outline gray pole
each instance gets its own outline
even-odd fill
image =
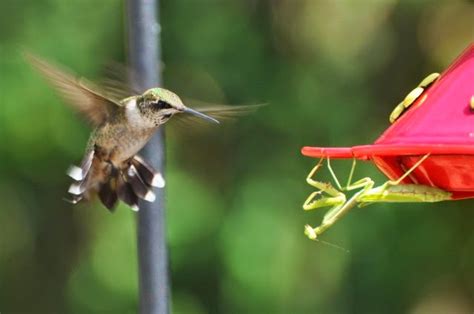
[[[168,257],[165,234],[164,195],[164,189],[155,190],[157,198],[154,203],[141,202],[138,214],[138,224],[137,228],[138,244],[139,288],[139,306],[141,314],[164,314],[169,313],[169,296]],[[161,85],[160,60],[160,26],[158,22],[158,0],[127,0],[129,51],[129,60],[133,76],[133,83],[135,88],[140,91]],[[165,150],[163,129],[160,129],[151,140],[142,153],[154,168],[164,173]]]

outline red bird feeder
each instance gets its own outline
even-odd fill
[[[324,187],[321,182],[311,179],[321,163],[311,172],[307,179],[308,183],[320,189],[305,202],[304,209],[311,209],[319,207],[332,206],[332,210],[325,216],[331,224],[347,211],[348,201],[354,201],[352,208],[355,204],[362,205],[377,202],[433,201],[455,199],[474,198],[474,44],[471,44],[441,75],[431,74],[396,107],[390,118],[393,123],[373,144],[349,147],[303,147],[302,154],[309,157],[333,159],[352,158],[362,160],[371,160],[391,181],[385,184],[382,192],[374,198],[375,188],[372,186],[368,189],[364,182],[342,188],[335,177],[336,182],[340,190],[366,189],[364,193],[336,205],[336,189],[326,182]],[[399,198],[389,199],[382,197],[385,192],[386,196],[391,193],[416,195],[415,186],[423,188],[418,192],[429,193],[436,190],[449,194],[442,199],[414,200],[410,198]],[[327,228],[319,229],[306,226],[306,234],[313,239]],[[328,193],[330,197],[320,197]],[[372,198],[367,195],[368,190]]]

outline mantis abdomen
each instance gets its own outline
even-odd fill
[[[451,193],[438,188],[423,185],[411,184],[391,185],[389,181],[385,187],[384,185],[372,189],[361,195],[357,202],[361,203],[384,202],[437,202],[451,199],[452,197]]]

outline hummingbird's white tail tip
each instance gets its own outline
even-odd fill
[[[147,185],[162,188],[165,186],[165,181],[161,173],[154,170],[152,166],[151,166],[146,162],[139,156],[134,156],[132,161],[133,165],[137,170],[141,178]]]
[[[150,191],[147,192],[144,198],[144,200],[148,201],[149,202],[154,202],[156,198],[156,196],[154,192],[150,190]]]
[[[82,192],[81,185],[78,183],[75,183],[71,184],[68,190],[68,193],[78,196],[82,194],[83,190]]]
[[[84,179],[84,174],[82,169],[81,168],[74,165],[71,165],[67,171],[67,175],[76,181],[80,181]]]
[[[165,181],[161,173],[155,173],[155,174],[152,180],[151,185],[155,187],[161,188],[165,187]]]

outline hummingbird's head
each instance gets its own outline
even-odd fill
[[[166,122],[174,115],[178,113],[188,113],[215,123],[219,123],[217,120],[196,110],[186,107],[178,96],[174,93],[166,89],[160,88],[153,88],[146,91],[138,98],[137,105],[145,118],[155,126],[158,126]]]

